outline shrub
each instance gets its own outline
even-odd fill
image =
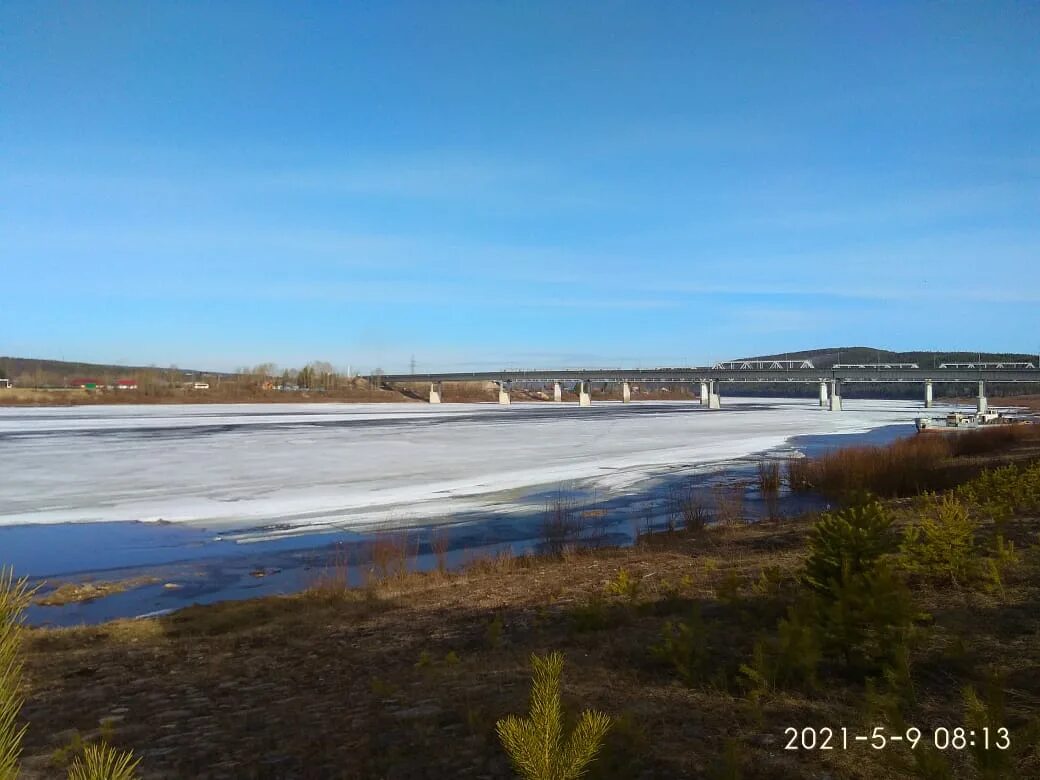
[[[611,614],[603,598],[598,594],[592,594],[587,603],[577,605],[570,614],[574,622],[574,628],[579,632],[586,632],[602,630],[611,626]]]
[[[583,711],[569,737],[565,739],[563,731],[563,710],[561,698],[561,682],[564,659],[562,653],[554,652],[543,658],[532,654],[533,679],[529,715],[525,717],[509,716],[497,722],[496,729],[498,736],[519,774],[527,780],[571,780],[582,776],[601,748],[603,740],[612,723],[610,716],[591,710]]]
[[[956,585],[966,585],[979,574],[979,563],[976,554],[975,535],[978,525],[971,517],[966,506],[952,494],[939,497],[932,497],[931,516],[924,516],[918,525],[907,527],[901,547],[906,568],[931,580]]]
[[[442,574],[446,573],[448,566],[448,552],[450,549],[450,534],[447,529],[434,531],[431,535],[430,540],[431,551],[434,555],[436,563],[436,569],[438,573]]]
[[[790,489],[795,492],[806,492],[813,489],[813,481],[814,461],[808,458],[802,457],[789,460],[786,463],[787,479]]]
[[[699,532],[706,527],[710,518],[710,513],[707,506],[700,500],[694,489],[687,487],[673,489],[671,497],[672,514],[678,518],[686,532]]]
[[[504,628],[504,623],[502,613],[498,613],[494,617],[487,625],[485,629],[485,644],[491,649],[496,649],[501,645]]]
[[[728,569],[716,589],[716,596],[719,601],[730,606],[734,606],[739,603],[741,596],[741,591],[746,583],[745,578],[733,569]]]
[[[550,504],[546,507],[543,513],[541,528],[541,536],[543,551],[550,555],[559,556],[576,539],[579,528],[574,518],[574,508],[561,494]]]
[[[897,549],[898,541],[892,527],[894,521],[883,505],[876,501],[854,506],[833,513],[824,514],[811,530],[809,540],[809,554],[802,579],[817,592],[827,592],[833,583],[845,577],[858,575],[870,570],[880,557]]]
[[[789,575],[779,566],[769,566],[762,569],[758,579],[751,586],[752,592],[756,595],[765,598],[774,598],[780,595],[785,585],[790,579]]]
[[[658,660],[670,666],[677,674],[685,685],[692,687],[702,678],[705,666],[709,657],[705,630],[699,609],[694,609],[687,620],[681,621],[667,621],[662,629],[661,641],[650,648],[651,655]]]
[[[763,461],[759,463],[757,468],[759,485],[760,489],[763,494],[775,493],[779,490],[781,483],[781,474],[780,463],[777,461]]]
[[[716,485],[712,487],[712,496],[715,507],[715,515],[717,523],[724,527],[741,522],[744,517],[744,508],[745,488],[744,484],[732,484],[730,485]]]
[[[607,583],[606,588],[607,592],[621,597],[628,601],[630,604],[635,602],[638,597],[640,589],[640,580],[633,577],[628,573],[627,569],[622,568],[618,572],[615,579]]]
[[[982,454],[1006,449],[1026,437],[1028,430],[1026,426],[1008,425],[999,425],[966,432],[953,437],[951,443],[952,451],[955,456]]]

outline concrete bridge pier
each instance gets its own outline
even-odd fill
[[[587,380],[582,380],[579,384],[579,407],[591,407],[591,382]]]
[[[717,380],[713,380],[709,383],[708,394],[708,409],[721,409],[721,401],[719,391],[719,385]]]
[[[925,408],[932,408],[933,404],[933,384],[932,380],[925,380],[925,395],[924,404]]]
[[[554,395],[554,401],[558,403],[562,401],[562,387],[561,383],[557,381],[558,382],[554,382],[554,387],[553,391]]]
[[[829,399],[827,384],[824,380],[819,383],[819,404],[821,408],[827,408]]]
[[[622,403],[631,403],[631,387],[629,381],[624,381],[622,384]]]
[[[700,384],[700,402],[702,406],[707,406],[709,403],[709,388],[707,382],[702,381]]]
[[[841,386],[841,380],[835,379],[829,381],[830,387],[830,403],[829,410],[833,412],[842,411]]]
[[[434,382],[430,384],[429,399],[429,404],[438,404],[442,403],[442,390],[443,382]]]
[[[498,384],[499,388],[499,405],[510,405],[511,403],[509,382],[501,382]]]
[[[985,393],[984,381],[980,380],[978,384],[977,410],[980,415],[988,411],[988,402]]]

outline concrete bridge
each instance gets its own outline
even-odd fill
[[[636,383],[670,383],[700,385],[700,402],[710,409],[721,409],[721,383],[798,383],[819,385],[819,405],[836,412],[842,409],[842,385],[848,383],[914,383],[922,385],[925,408],[932,407],[934,383],[978,383],[977,408],[981,413],[987,410],[985,383],[1040,383],[1040,368],[920,368],[865,366],[819,369],[808,367],[774,368],[715,367],[632,369],[559,369],[448,373],[422,373],[371,377],[372,384],[421,383],[430,385],[429,403],[441,403],[444,382],[495,382],[499,389],[499,404],[510,404],[510,389],[513,385],[554,384],[554,401],[561,402],[563,384],[578,383],[580,406],[591,406],[591,382],[607,382],[621,385],[623,402],[631,402],[631,386]]]

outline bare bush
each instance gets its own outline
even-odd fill
[[[554,500],[545,508],[541,526],[541,541],[544,551],[551,555],[559,555],[576,540],[580,528],[575,518],[575,507],[562,494],[558,494]]]

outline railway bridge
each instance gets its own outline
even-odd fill
[[[621,384],[623,402],[631,402],[631,385],[639,383],[700,385],[700,403],[710,409],[721,409],[721,384],[726,383],[794,383],[819,385],[819,405],[832,411],[842,410],[842,385],[854,383],[910,383],[922,386],[924,407],[932,407],[933,386],[938,383],[978,384],[977,407],[981,413],[987,410],[986,383],[1040,383],[1040,369],[1030,364],[957,364],[934,368],[923,368],[901,364],[858,365],[852,366],[838,365],[825,369],[815,369],[809,361],[745,361],[705,367],[627,369],[582,368],[564,369],[520,369],[484,372],[424,373],[373,376],[369,380],[376,385],[429,383],[429,403],[441,403],[444,382],[493,382],[499,387],[499,404],[510,404],[510,389],[515,386],[553,384],[555,401],[562,402],[562,385],[574,383],[578,386],[579,406],[591,406],[591,386],[593,382]]]

